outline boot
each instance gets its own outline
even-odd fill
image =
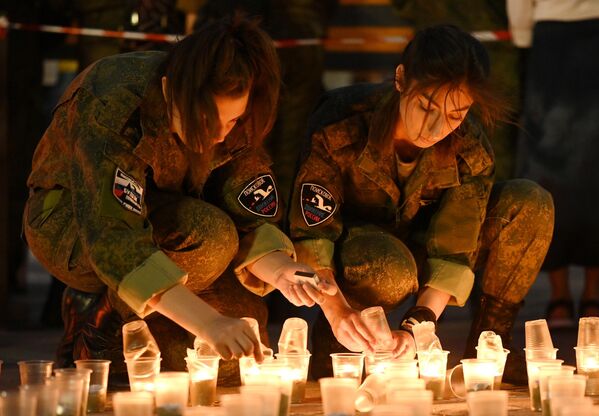
[[[331,353],[346,352],[351,352],[339,343],[333,333],[332,329],[323,312],[319,310],[312,332],[312,348],[311,373],[311,379],[316,380],[320,378],[333,376],[332,361],[330,355]]]
[[[474,318],[467,341],[464,354],[464,358],[471,358],[476,357],[476,347],[478,343],[478,339],[482,331],[493,331],[501,337],[504,348],[510,349],[510,353],[508,354],[502,381],[519,386],[527,385],[526,361],[523,353],[512,348],[512,337],[511,332],[519,310],[524,302],[511,303],[483,293],[480,298],[479,307]]]

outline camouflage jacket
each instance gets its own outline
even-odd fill
[[[234,267],[243,284],[262,295],[271,289],[246,271],[245,266],[271,251],[282,250],[294,256],[292,242],[274,225],[282,215],[268,157],[262,149],[254,147],[243,126],[236,127],[222,144],[218,145],[210,163],[199,163],[201,157],[187,148],[169,129],[165,103],[159,86],[158,67],[166,55],[161,52],[136,52],[102,59],[87,69],[75,79],[62,96],[55,110],[53,120],[41,140],[34,155],[32,172],[27,183],[33,193],[38,189],[70,189],[79,238],[99,278],[115,291],[140,315],[145,315],[147,301],[155,294],[185,280],[188,275],[165,255],[155,243],[149,223],[147,200],[157,199],[151,195],[177,194],[203,199],[223,209],[234,221],[240,234],[240,246]]]
[[[422,152],[414,169],[404,181],[400,180],[397,171],[397,157],[391,147],[386,151],[379,150],[369,139],[369,130],[379,102],[390,89],[389,85],[345,87],[325,95],[311,121],[310,144],[304,155],[296,180],[289,214],[290,232],[299,260],[317,269],[334,269],[333,259],[335,242],[340,238],[345,223],[366,222],[377,224],[405,241],[409,237],[426,247],[428,267],[425,284],[452,294],[452,303],[463,304],[469,295],[473,282],[472,264],[493,181],[493,155],[489,143],[478,124],[469,116],[458,130],[440,142]]]

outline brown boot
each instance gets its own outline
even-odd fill
[[[523,303],[511,303],[483,293],[480,298],[479,308],[473,321],[467,341],[464,358],[469,358],[476,357],[476,347],[478,343],[478,339],[482,331],[492,331],[501,336],[504,348],[510,349],[510,353],[508,354],[503,377],[504,382],[520,386],[527,385],[526,361],[524,354],[520,351],[512,348],[512,337],[511,332],[519,310]]]

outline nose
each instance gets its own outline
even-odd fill
[[[220,143],[224,141],[226,139],[225,138],[231,130],[231,128],[221,127],[223,126],[219,127],[218,133],[214,140],[216,143]]]
[[[434,113],[434,114],[430,116],[427,124],[429,136],[432,138],[436,138],[441,132],[443,128],[443,122],[442,117],[440,113]]]

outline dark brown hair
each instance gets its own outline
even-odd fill
[[[217,136],[220,121],[213,96],[220,95],[237,98],[249,91],[248,106],[245,113],[238,122],[236,128],[248,128],[251,137],[255,144],[260,143],[272,127],[276,116],[276,109],[280,84],[280,70],[275,48],[271,39],[259,26],[256,22],[238,15],[207,22],[196,31],[173,46],[164,63],[162,74],[168,79],[166,95],[167,108],[170,116],[174,107],[179,111],[183,133],[188,147],[197,152],[205,152],[213,146],[212,139]]]
[[[509,105],[490,80],[490,63],[487,51],[479,41],[469,34],[452,25],[440,25],[424,29],[418,32],[405,48],[400,63],[404,65],[403,95],[416,96],[429,89],[436,90],[444,86],[449,86],[448,98],[456,90],[465,87],[473,100],[471,111],[476,114],[480,121],[488,127],[493,127],[497,121],[509,121]],[[399,93],[394,89],[383,98],[377,118],[378,122],[373,123],[373,129],[371,136],[378,146],[387,146],[392,138],[393,130],[399,118]]]

